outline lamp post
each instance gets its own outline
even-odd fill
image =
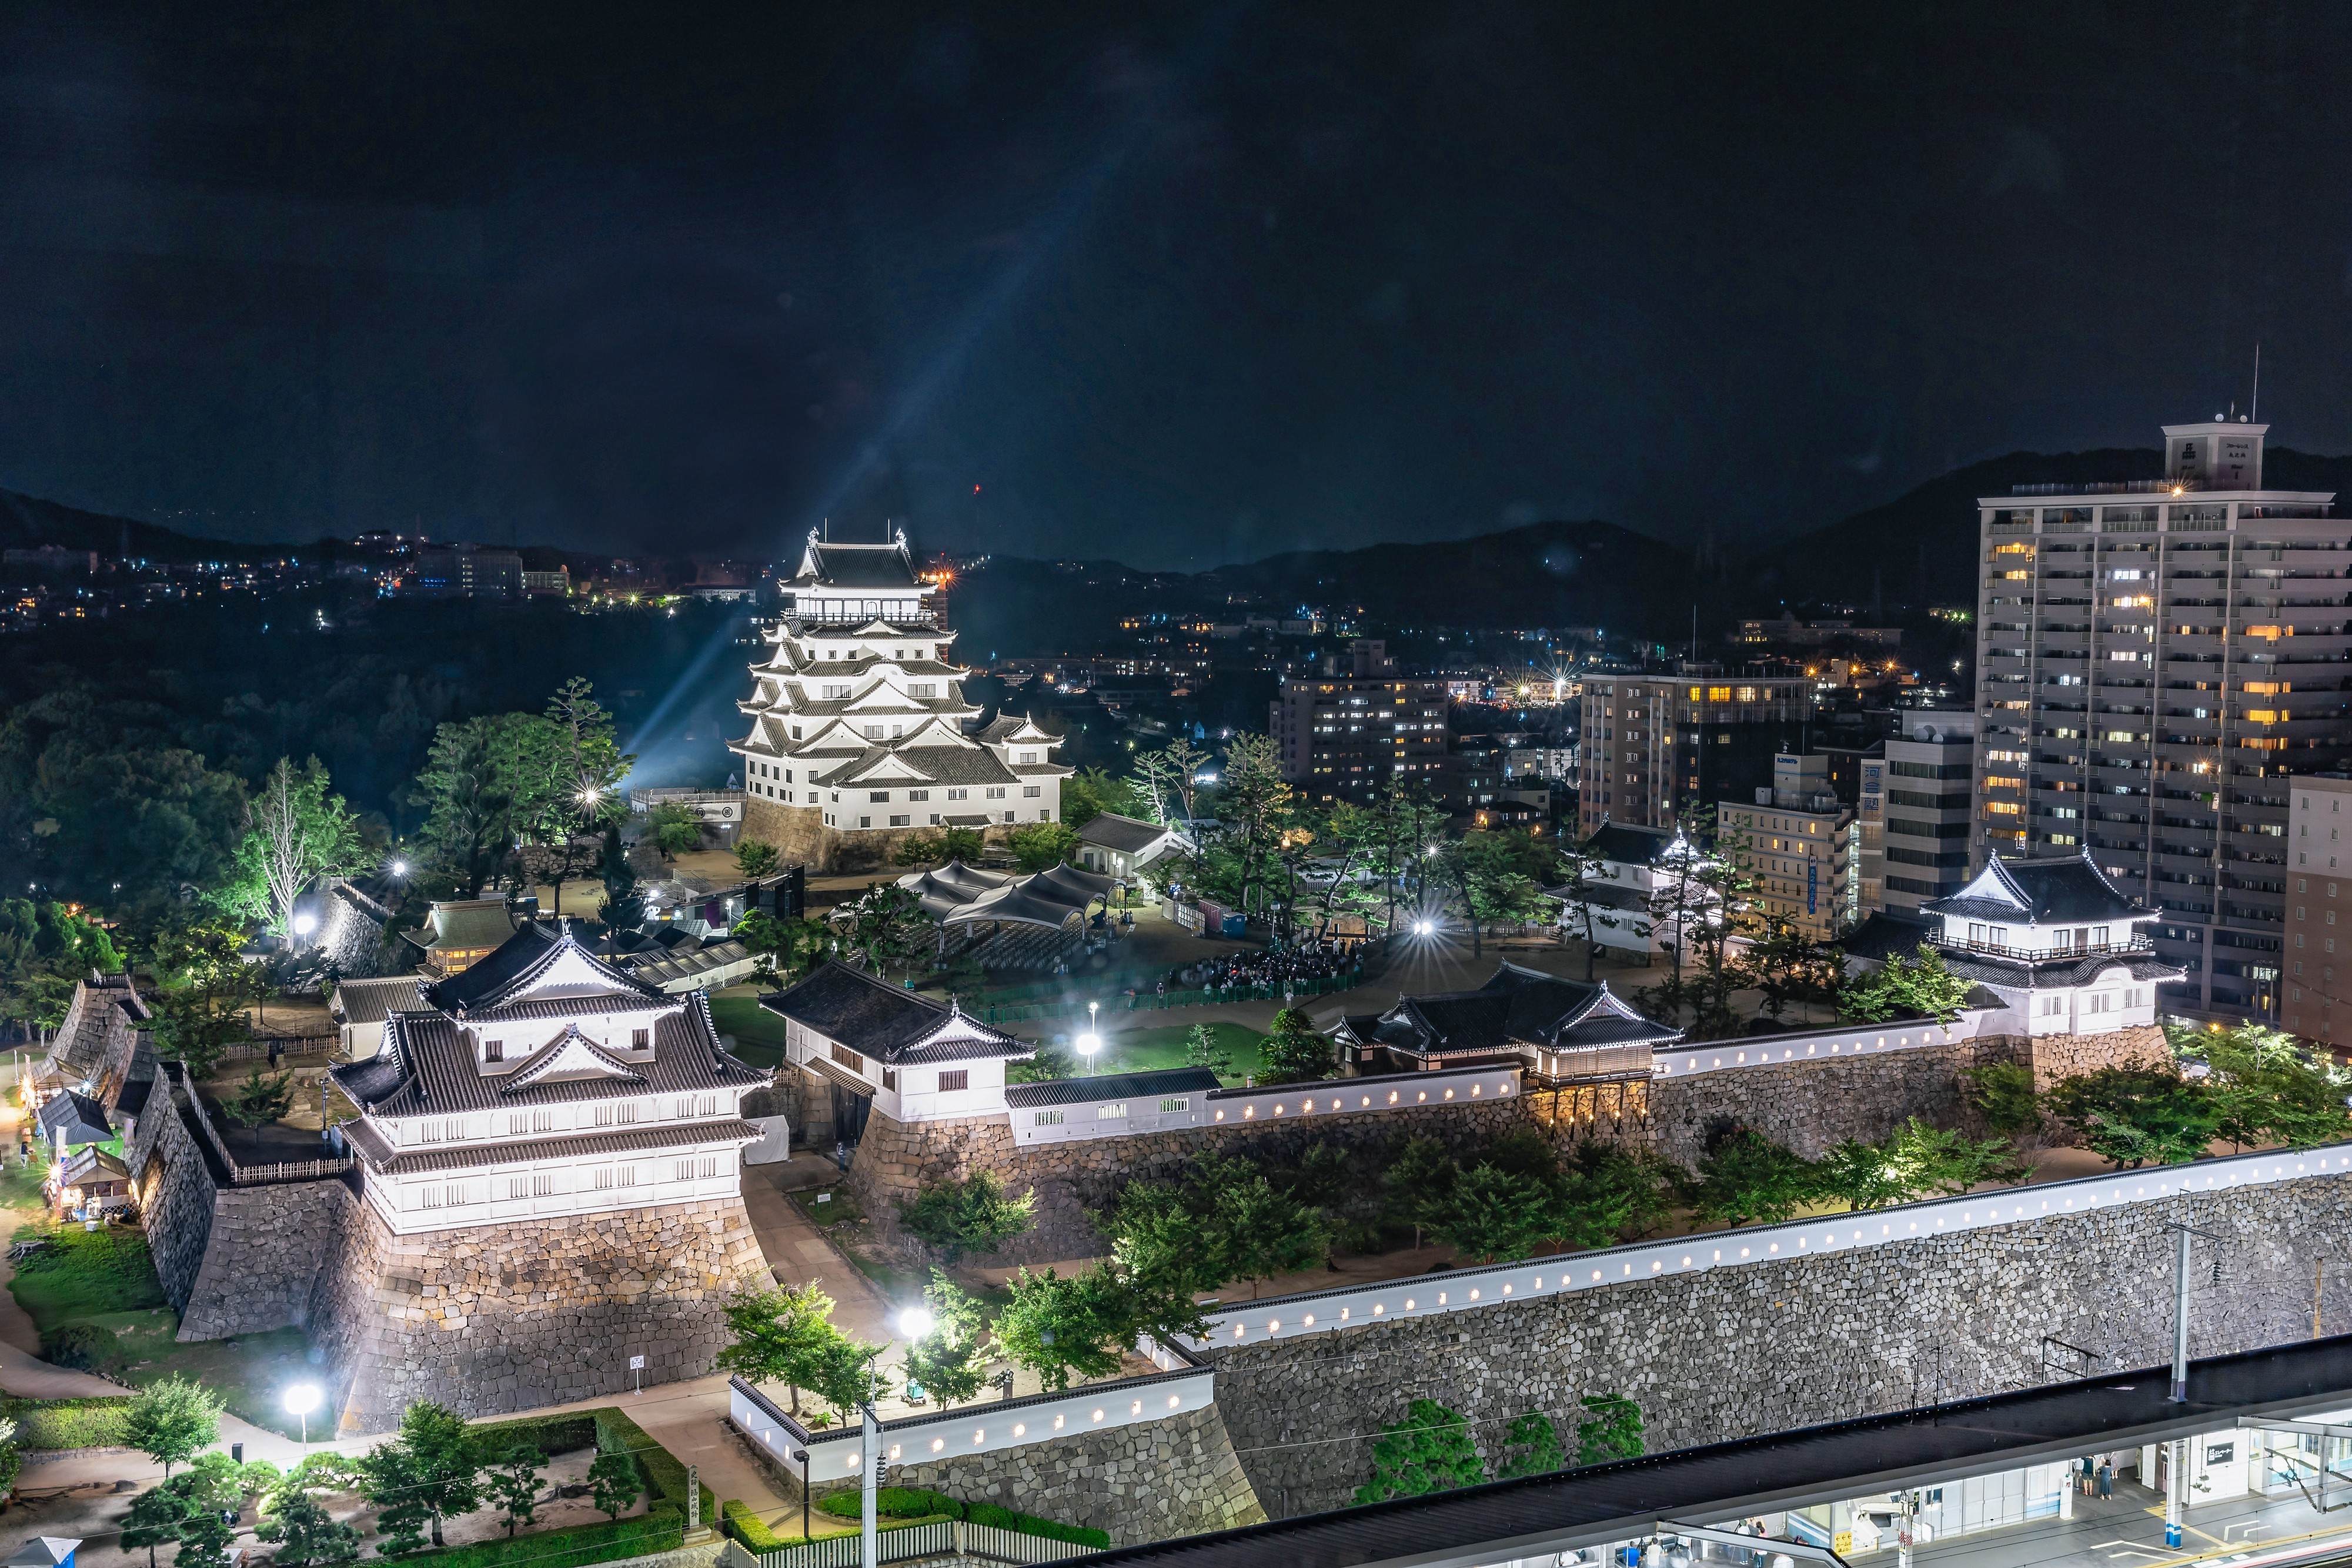
[[[306,1383],[294,1385],[287,1390],[283,1397],[284,1407],[290,1413],[296,1414],[301,1424],[301,1445],[307,1448],[307,1416],[317,1407],[320,1401],[320,1389],[314,1385]]]
[[[809,1453],[805,1448],[792,1449],[792,1458],[802,1467],[801,1479],[803,1482],[803,1544],[810,1541],[810,1478],[808,1472]]]
[[[1099,1005],[1098,1001],[1089,1001],[1089,1024],[1087,1031],[1076,1040],[1076,1048],[1086,1060],[1089,1075],[1093,1074],[1095,1059],[1102,1045],[1096,1021]]]

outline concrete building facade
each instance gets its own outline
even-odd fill
[[[1317,803],[1365,802],[1398,784],[1418,781],[1435,785],[1447,751],[1447,689],[1444,680],[1402,676],[1381,640],[1357,639],[1345,655],[1327,655],[1318,673],[1286,677],[1270,707],[1269,732],[1278,747],[1285,780]]]
[[[1860,889],[1855,875],[1861,834],[1853,813],[1831,789],[1826,757],[1782,754],[1776,758],[1773,786],[1758,789],[1752,801],[1723,800],[1717,808],[1717,852],[1747,869],[1758,883],[1752,899],[1755,915],[1791,927],[1817,941],[1827,942],[1860,922]]]
[[[2217,1019],[2277,1016],[2287,895],[2289,776],[2340,768],[2352,753],[2342,667],[2351,653],[2352,522],[2328,517],[2333,494],[2263,488],[2263,424],[2219,420],[2166,427],[2164,478],[2095,485],[2021,486],[2010,496],[1980,498],[1979,738],[1972,856],[2091,854],[2105,873],[2165,914],[2151,930],[2157,952],[2187,972],[2166,997],[2173,1011]]]
[[[1916,909],[1926,902],[1957,894],[1969,879],[1971,786],[1975,764],[1977,716],[1968,711],[1916,710],[1901,713],[1899,732],[1886,741],[1879,831],[1873,836],[1865,823],[1865,855],[1872,837],[1878,839],[1878,874],[1874,878],[1866,866],[1864,902],[1865,908]]]
[[[1583,832],[1594,832],[1603,821],[1671,829],[1680,808],[1692,802],[1752,799],[1752,790],[1771,785],[1773,759],[1781,750],[1802,746],[1811,709],[1809,685],[1802,677],[1727,676],[1701,667],[1676,674],[1591,673],[1583,677],[1579,803]]]
[[[2289,814],[2290,875],[2284,927],[2284,990],[2280,1022],[2284,1029],[2328,1047],[2352,1043],[2352,776],[2339,773],[2295,779],[2291,788]],[[2340,989],[2337,984],[2338,942],[2347,978]]]

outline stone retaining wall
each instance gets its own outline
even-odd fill
[[[435,1398],[470,1416],[617,1395],[634,1386],[628,1358],[643,1354],[646,1385],[706,1375],[726,1340],[722,1307],[732,1289],[767,1278],[767,1267],[740,1200],[728,1198],[396,1237],[370,1204],[353,1202],[349,1222],[337,1228],[316,1277],[307,1315],[315,1338],[350,1379],[340,1426],[349,1431],[385,1430],[415,1399]]]
[[[893,1470],[892,1484],[936,1490],[967,1503],[987,1501],[1062,1522],[1104,1529],[1118,1547],[1262,1521],[1266,1518],[1215,1406],[1159,1421],[1146,1422],[941,1462],[908,1464]]]
[[[164,1294],[175,1310],[184,1310],[198,1280],[208,1249],[218,1192],[205,1155],[185,1124],[169,1076],[158,1076],[125,1146],[125,1159],[138,1197],[142,1223]]]
[[[1808,1157],[1818,1157],[1844,1138],[1883,1142],[1914,1114],[1946,1126],[1958,1120],[1964,1111],[1959,1073],[1971,1067],[2005,1062],[2031,1064],[2040,1089],[2062,1079],[2109,1066],[2163,1064],[2171,1061],[2160,1030],[2151,1026],[2086,1036],[1983,1036],[1948,1044],[1842,1057],[1821,1057],[1657,1079],[1649,1083],[1650,1130],[1658,1151],[1687,1166],[1700,1157],[1707,1126],[1720,1117],[1758,1130]]]
[[[801,862],[813,873],[835,873],[891,867],[897,848],[909,838],[940,830],[918,828],[844,831],[824,827],[822,808],[786,804],[747,793],[741,838],[761,840],[776,845],[785,863]],[[982,830],[984,841],[1000,844],[1009,837],[1010,829],[1000,823]]]
[[[1288,1513],[1343,1505],[1369,1474],[1371,1437],[1417,1397],[1433,1397],[1471,1417],[1491,1461],[1503,1425],[1529,1407],[1546,1412],[1570,1442],[1581,1395],[1624,1394],[1641,1405],[1652,1450],[1748,1436],[2042,1383],[2042,1336],[2050,1334],[2095,1353],[2100,1370],[2159,1364],[2169,1357],[2173,1241],[2163,1223],[2181,1219],[2224,1239],[2217,1287],[2207,1243],[2197,1244],[2191,1353],[2203,1357],[2305,1338],[2311,1334],[2315,1259],[2338,1246],[2352,1214],[2352,1176],[2327,1176],[2135,1204],[1873,1248],[1656,1279],[1215,1352],[1219,1410],[1259,1499],[1282,1499]],[[2340,1293],[2327,1327],[2352,1328]]]
[[[1109,1203],[1128,1178],[1174,1180],[1205,1151],[1286,1163],[1314,1143],[1387,1149],[1410,1135],[1433,1135],[1464,1154],[1525,1120],[1527,1095],[1507,1100],[1318,1117],[1310,1122],[1266,1120],[1137,1134],[1019,1145],[1004,1117],[900,1124],[877,1113],[871,1115],[851,1166],[847,1185],[880,1240],[899,1241],[895,1201],[913,1197],[922,1186],[963,1180],[981,1169],[998,1175],[1011,1193],[1037,1193],[1036,1227],[986,1259],[992,1264],[1051,1261],[1101,1255],[1108,1246],[1087,1216]]]
[[[215,1195],[202,1264],[181,1307],[180,1342],[201,1341],[306,1324],[321,1260],[330,1254],[336,1233],[351,1222],[357,1202],[349,1184],[339,1178],[221,1189]]]

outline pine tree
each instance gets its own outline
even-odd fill
[[[1488,1479],[1462,1415],[1430,1399],[1417,1399],[1410,1403],[1405,1421],[1384,1427],[1373,1449],[1372,1478],[1354,1494],[1356,1503],[1370,1503],[1395,1497],[1423,1496],[1436,1491],[1482,1483]]]

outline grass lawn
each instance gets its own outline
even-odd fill
[[[47,1253],[34,1253],[19,1263],[9,1288],[44,1335],[65,1326],[84,1325],[113,1336],[114,1349],[100,1372],[138,1387],[175,1373],[198,1380],[222,1396],[232,1415],[290,1437],[299,1435],[299,1424],[282,1410],[282,1390],[295,1382],[315,1380],[308,1342],[298,1328],[244,1334],[228,1340],[184,1343],[176,1340],[179,1320],[167,1305],[142,1234],[130,1228],[115,1227],[90,1232],[73,1225],[55,1230],[28,1225],[17,1235],[47,1234],[53,1243]]]
[[[30,1164],[0,1160],[0,1208],[27,1209],[37,1210],[43,1207],[44,1199],[41,1190],[47,1168],[37,1149]]]
[[[1105,1046],[1096,1071],[1104,1073],[1143,1071],[1186,1066],[1184,1045],[1193,1025],[1171,1025],[1146,1029],[1104,1028]],[[1244,1075],[1255,1075],[1259,1070],[1258,1050],[1265,1036],[1242,1024],[1222,1021],[1206,1024],[1232,1061],[1223,1082],[1237,1085]]]
[[[714,1022],[720,1032],[732,1035],[736,1040],[735,1055],[751,1065],[771,1069],[782,1062],[785,1045],[785,1020],[760,1008],[755,996],[749,994],[711,996],[710,1006]]]

